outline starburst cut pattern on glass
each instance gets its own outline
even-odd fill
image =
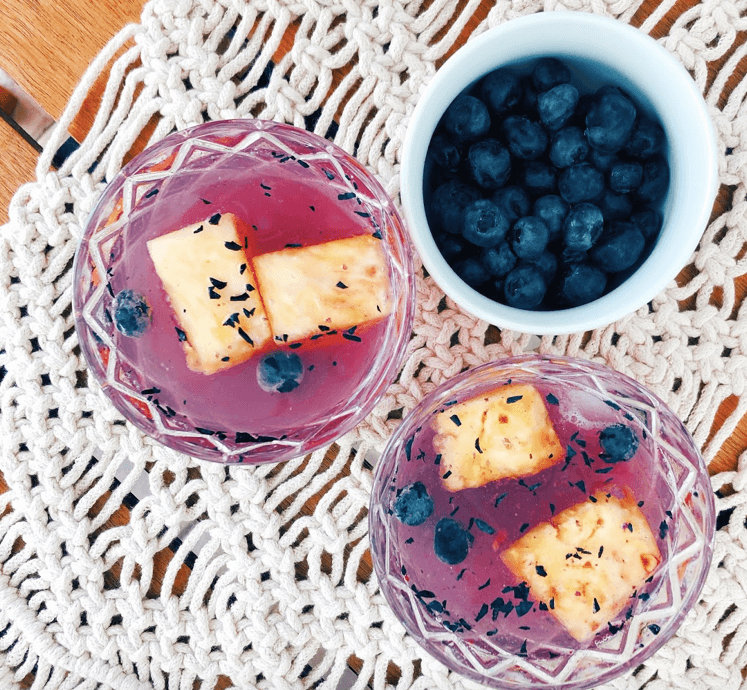
[[[155,162],[155,166],[163,165],[171,156],[173,160],[164,170],[137,172],[125,178],[121,193],[122,207],[120,216],[110,223],[105,222],[92,233],[89,242],[89,259],[100,277],[107,276],[107,256],[134,215],[142,211],[144,204],[156,203],[157,195],[151,194],[167,180],[190,165],[209,156],[216,157],[210,165],[219,165],[225,156],[244,155],[249,163],[255,149],[268,146],[306,167],[315,161],[324,162],[336,175],[333,183],[328,177],[324,183],[338,187],[343,194],[353,193],[361,206],[372,212],[371,219],[374,228],[384,228],[386,208],[373,193],[366,194],[356,183],[330,150],[326,152],[310,152],[309,144],[301,144],[295,149],[269,132],[258,130],[241,136],[237,143],[229,146],[205,139],[188,138],[161,160]],[[177,438],[202,444],[208,443],[226,458],[237,458],[248,451],[247,445],[233,445],[225,443],[225,433],[202,434],[182,420],[180,414],[166,415],[152,395],[144,395],[140,387],[133,385],[126,370],[136,368],[130,360],[118,351],[106,325],[112,319],[106,308],[107,290],[112,290],[106,280],[102,280],[84,303],[81,316],[86,325],[108,351],[105,362],[98,354],[100,364],[105,370],[105,381],[103,385],[121,394],[125,400],[148,412],[158,434],[163,437]],[[341,402],[328,412],[323,421],[301,441],[288,438],[252,442],[251,450],[269,446],[300,452],[335,424],[351,418],[360,412],[361,406],[349,401],[357,399],[360,391],[371,385],[370,375],[360,383],[358,390],[351,392],[350,400]],[[406,282],[406,268],[395,254],[389,253],[390,270]],[[178,428],[179,424],[189,428]]]
[[[411,610],[404,612],[408,630],[423,641],[438,644],[444,661],[449,660],[449,665],[471,677],[499,688],[520,687],[543,688],[565,683],[588,683],[592,685],[614,676],[618,667],[648,655],[650,647],[658,648],[676,627],[682,614],[683,604],[693,590],[692,566],[705,556],[707,545],[701,522],[688,502],[699,475],[691,461],[672,445],[660,439],[660,431],[667,426],[661,419],[661,403],[641,388],[631,389],[639,398],[628,397],[626,393],[609,390],[598,374],[598,370],[579,363],[571,378],[592,381],[577,387],[603,398],[635,417],[651,436],[659,461],[666,465],[669,482],[675,501],[672,511],[676,527],[667,533],[667,542],[671,555],[650,580],[652,589],[644,606],[627,620],[624,611],[610,622],[618,630],[612,634],[604,633],[591,643],[596,646],[577,650],[569,647],[540,645],[536,653],[518,654],[480,636],[470,639],[447,629],[428,611],[405,580],[391,528],[392,522],[384,512],[385,497],[373,512],[377,522],[383,526],[384,587],[399,591],[409,601]],[[563,367],[554,373],[525,362],[512,369],[511,376],[537,376],[566,387],[569,381],[564,362],[556,362]],[[558,656],[548,658],[548,650]],[[664,414],[673,415],[664,408]]]

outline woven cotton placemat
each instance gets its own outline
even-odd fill
[[[303,126],[334,140],[374,172],[396,199],[402,138],[417,98],[480,5],[476,0],[364,0],[154,0],[145,7],[141,24],[124,29],[90,67],[39,162],[38,180],[18,190],[0,236],[0,471],[8,488],[0,496],[0,687],[62,688],[334,688],[349,665],[359,672],[354,688],[474,688],[423,653],[391,613],[369,568],[366,508],[372,477],[370,461],[402,418],[430,390],[459,371],[532,347],[531,337],[494,329],[456,308],[419,269],[416,325],[401,374],[368,419],[331,448],[279,466],[227,468],[195,461],[157,445],[125,422],[86,375],[71,318],[72,259],[89,211],[153,116],[158,116],[149,141],[212,118],[261,117]],[[592,358],[625,372],[654,390],[684,420],[710,463],[747,409],[747,321],[734,284],[745,271],[746,80],[728,81],[747,53],[738,33],[747,29],[746,1],[710,0],[690,7],[667,0],[640,26],[642,31],[665,30],[660,42],[685,65],[706,97],[719,137],[723,212],[712,219],[686,275],[633,315],[590,334],[542,338],[538,351]],[[633,674],[605,686],[622,689],[739,688],[747,661],[747,464],[742,457],[739,471],[714,476],[719,511],[733,510],[717,536],[714,562],[701,598],[675,638]],[[638,1],[496,2],[472,35],[528,12],[574,9],[639,22]],[[96,78],[117,53],[91,133],[60,170],[50,172],[50,159]],[[718,407],[728,397],[733,410],[715,435],[710,434]],[[288,34],[293,46],[275,65],[271,59]]]

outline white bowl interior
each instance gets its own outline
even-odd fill
[[[718,186],[716,138],[703,98],[689,74],[674,57],[647,35],[622,22],[585,13],[563,11],[540,13],[512,20],[473,39],[449,59],[432,79],[411,117],[403,149],[401,176],[402,203],[413,243],[434,280],[452,299],[471,313],[498,326],[540,335],[581,332],[612,323],[647,303],[668,284],[687,263],[706,227]],[[663,208],[664,222],[658,241],[644,264],[620,286],[598,300],[582,306],[558,311],[525,311],[492,301],[464,283],[442,258],[429,229],[423,203],[423,168],[429,142],[443,112],[456,96],[487,73],[499,67],[524,63],[543,56],[554,56],[564,60],[575,74],[583,74],[591,90],[606,83],[616,84],[630,93],[639,105],[658,117],[667,135],[671,185]]]

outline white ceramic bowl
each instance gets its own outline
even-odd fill
[[[685,267],[707,224],[718,187],[716,135],[703,99],[690,75],[676,59],[649,36],[622,22],[586,13],[561,11],[540,13],[514,19],[479,36],[457,51],[438,71],[419,100],[410,121],[403,146],[401,173],[401,198],[411,238],[429,274],[456,303],[474,315],[500,327],[538,335],[582,332],[609,324],[640,308],[661,291]],[[529,311],[509,307],[483,296],[460,279],[439,252],[427,222],[423,200],[424,164],[430,139],[445,109],[461,92],[497,67],[517,65],[546,55],[562,59],[572,70],[586,75],[590,88],[612,83],[629,92],[639,105],[657,116],[667,135],[671,183],[663,208],[663,226],[654,249],[638,270],[620,286],[593,302],[578,307],[554,311]]]

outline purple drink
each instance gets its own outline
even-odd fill
[[[91,369],[117,407],[140,428],[170,446],[201,458],[234,462],[257,462],[287,459],[326,444],[358,422],[371,407],[397,368],[412,320],[410,256],[398,215],[378,183],[353,159],[328,142],[293,127],[255,121],[215,122],[169,137],[131,162],[107,189],[91,219],[76,259],[75,308],[82,347]],[[143,332],[128,333],[117,320],[122,295],[140,298]],[[328,314],[323,272],[327,265],[342,273],[349,286],[340,279]],[[312,330],[291,331],[303,316],[304,298],[320,317]],[[288,305],[269,303],[273,292],[281,295],[297,288],[296,312],[287,313]],[[367,307],[358,281],[364,268],[375,293]],[[174,266],[174,252],[193,253],[196,265],[184,264]],[[260,275],[260,263],[269,257],[266,271]],[[234,289],[239,270],[243,288]],[[212,319],[228,336],[206,323]]]
[[[494,687],[586,687],[608,680],[652,653],[671,636],[701,587],[710,558],[713,529],[713,502],[701,457],[684,428],[661,402],[628,378],[587,362],[530,357],[489,365],[463,375],[430,396],[408,417],[386,450],[377,469],[370,520],[373,561],[385,595],[410,632],[433,654],[453,669]],[[502,442],[516,453],[511,468],[498,469],[503,478],[490,479],[499,462],[491,449]],[[531,414],[532,435],[522,438],[521,421]],[[516,471],[521,457],[539,468]],[[512,414],[511,405],[526,406]],[[503,421],[508,430],[495,433]]]

